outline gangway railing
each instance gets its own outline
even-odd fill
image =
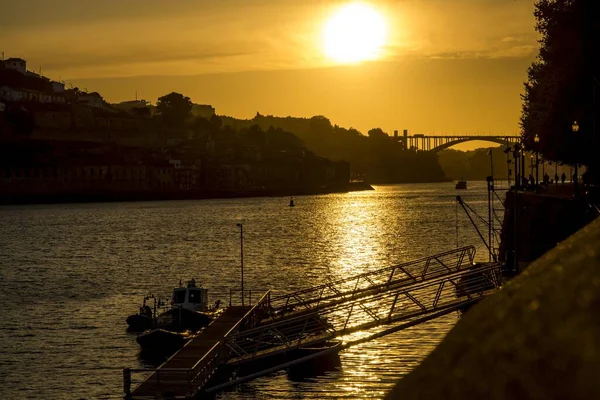
[[[430,256],[342,279],[280,296],[273,296],[271,300],[272,319],[282,318],[288,314],[302,309],[309,310],[315,310],[324,304],[341,299],[345,301],[360,296],[365,292],[371,291],[377,288],[387,290],[387,286],[393,283],[415,283],[433,276],[437,276],[446,272],[463,270],[473,265],[476,251],[474,246],[467,246],[455,249]]]
[[[228,363],[233,365],[240,364],[303,346],[308,346],[328,340],[341,337],[360,331],[366,332],[377,327],[424,318],[430,315],[451,312],[463,306],[467,306],[474,303],[500,286],[501,263],[485,263],[471,266],[467,269],[449,269],[446,273],[418,278],[407,284],[405,280],[397,280],[384,287],[380,284],[371,285],[373,290],[363,289],[359,294],[355,292],[320,304],[312,310],[289,315],[285,318],[272,320],[267,324],[236,333],[226,341],[233,357]]]

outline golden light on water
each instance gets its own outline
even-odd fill
[[[329,59],[338,63],[347,64],[377,59],[381,57],[387,41],[388,31],[387,22],[381,13],[375,7],[362,3],[349,3],[338,9],[327,21],[323,33],[323,40],[324,52]]]

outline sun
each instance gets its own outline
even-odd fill
[[[323,33],[323,42],[325,55],[333,61],[340,63],[357,63],[362,61],[373,60],[381,57],[383,48],[387,39],[387,24],[385,18],[373,7],[363,3],[351,3],[341,7],[326,23]]]

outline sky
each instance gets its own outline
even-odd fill
[[[407,128],[410,133],[443,134],[518,134],[522,87],[527,69],[538,53],[537,34],[534,29],[533,0],[398,0],[362,1],[382,16],[386,23],[386,40],[374,59],[346,65],[325,54],[323,33],[334,15],[353,1],[321,0],[181,0],[175,1],[153,0],[0,0],[0,49],[7,57],[20,57],[28,60],[28,68],[89,91],[99,91],[109,103],[140,98],[155,103],[157,98],[174,90],[188,96],[196,103],[214,105],[218,114],[251,119],[255,114],[306,117],[325,114],[334,124],[358,129],[365,134],[370,128],[379,127],[390,133]],[[373,27],[354,21],[361,35]]]

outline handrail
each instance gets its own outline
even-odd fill
[[[269,289],[253,307],[233,326],[223,337],[225,339],[233,332],[237,329],[239,325],[247,319],[255,310],[257,308],[262,305],[262,304],[267,298],[269,300],[268,302],[270,303],[270,297],[271,290]]]
[[[482,272],[498,270],[503,265],[500,263],[486,263],[471,270],[453,271],[440,276],[436,276],[426,279],[418,281],[410,285],[398,285],[393,282],[389,284],[384,284],[372,286],[366,289],[358,296],[339,297],[337,300],[324,304],[322,308],[334,308],[339,306],[350,305],[353,303],[360,304],[368,300],[369,301],[376,299],[386,292],[393,291],[402,294],[431,287],[435,287],[443,282],[450,282],[456,289],[457,285],[453,281],[463,277],[470,277]],[[293,323],[295,321],[303,320],[312,315],[317,315],[323,310],[319,309],[307,309],[301,312],[297,312],[282,320],[275,320],[267,324],[268,327],[275,327],[281,325]],[[264,325],[239,332],[238,336],[246,336],[265,329]],[[385,291],[379,290],[384,288]]]
[[[193,367],[189,369],[192,375],[189,379],[189,384],[196,382],[198,377],[202,375],[203,379],[202,385],[213,374],[204,374],[205,370],[211,363],[215,361],[219,353],[220,348],[223,346],[229,335],[230,335],[238,330],[241,324],[245,323],[253,314],[257,308],[261,306],[265,300],[270,300],[270,290],[268,290],[255,305],[248,310],[224,336],[197,362],[195,363]]]
[[[338,299],[342,296],[363,296],[365,292],[371,291],[377,288],[389,288],[397,285],[415,283],[440,276],[440,271],[439,266],[443,266],[451,271],[455,271],[445,264],[443,259],[446,255],[456,253],[453,251],[450,252],[442,253],[422,259],[421,261],[427,261],[422,274],[418,274],[418,279],[405,271],[402,264],[355,276],[351,278],[321,285],[315,288],[311,288],[276,297],[271,300],[272,311],[287,310],[293,307],[302,307],[309,308],[312,303],[318,303],[317,308],[323,306],[322,302],[333,299]],[[367,283],[371,283],[367,286],[348,290],[334,288],[336,283],[356,282],[356,287],[362,278]],[[463,265],[462,261],[465,257],[464,256],[472,246],[468,246],[461,249],[457,252],[461,260],[456,272],[464,271],[473,266],[470,262]],[[389,274],[386,282],[375,283],[365,275],[377,275],[383,277],[383,273]],[[306,299],[302,299],[299,295],[319,292],[320,289],[319,297],[308,296]],[[403,271],[403,277],[392,280],[396,271]],[[432,268],[431,260],[435,260],[438,268]],[[330,294],[324,295],[325,289],[329,289]],[[291,298],[296,298],[296,302],[290,302]],[[285,300],[285,305],[281,303]],[[278,302],[281,304],[274,304]]]
[[[408,266],[415,265],[437,258],[438,259],[448,255],[465,253],[466,252],[472,253],[472,256],[468,259],[472,262],[476,251],[474,246],[470,245],[429,256],[395,265],[353,276],[348,278],[344,278],[336,281],[326,283],[316,286],[298,291],[291,294],[284,294],[272,298],[272,302],[287,298],[294,295],[312,292],[325,288],[333,284],[341,284],[365,277],[380,274]]]

